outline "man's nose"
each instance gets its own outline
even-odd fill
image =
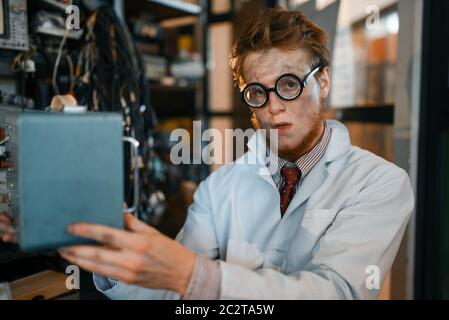
[[[285,111],[286,108],[283,102],[279,96],[273,91],[269,92],[269,93],[267,105],[268,105],[269,112],[273,114],[277,114],[283,111]]]

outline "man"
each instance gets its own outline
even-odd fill
[[[175,242],[129,215],[125,217],[126,231],[103,226],[79,224],[70,227],[68,232],[102,242],[103,247],[82,245],[63,249],[59,252],[69,261],[95,273],[94,281],[98,289],[112,299],[148,299],[171,298],[198,299],[354,299],[375,298],[393,262],[413,207],[413,195],[407,174],[401,169],[369,152],[351,146],[346,128],[336,121],[324,121],[323,111],[330,87],[329,56],[326,33],[300,13],[275,8],[265,10],[247,26],[233,48],[231,63],[235,77],[242,91],[242,99],[251,108],[254,122],[258,127],[278,132],[278,156],[267,147],[268,143],[260,134],[255,134],[248,143],[249,151],[237,162],[224,166],[209,176],[198,188],[183,228]],[[378,270],[379,279],[368,280],[370,270]],[[268,168],[273,161],[280,164],[273,171]]]

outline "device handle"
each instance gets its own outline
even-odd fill
[[[133,213],[137,218],[137,210],[139,202],[139,150],[138,152],[139,143],[136,139],[132,137],[126,136],[127,137],[123,137],[123,141],[131,144],[131,155],[134,165],[134,173],[133,177],[134,181],[134,194],[133,205],[132,207],[123,209],[123,213]]]

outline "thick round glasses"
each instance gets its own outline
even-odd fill
[[[242,92],[242,101],[252,108],[262,108],[268,101],[270,92],[274,91],[281,99],[289,101],[293,100],[299,97],[302,93],[307,84],[314,74],[320,70],[320,65],[311,71],[305,78],[303,82],[297,75],[288,73],[280,76],[275,83],[275,87],[269,88],[260,83],[254,82],[245,86]]]

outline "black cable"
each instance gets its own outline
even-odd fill
[[[129,32],[127,27],[117,16],[111,6],[105,5],[93,11],[85,24],[86,40],[81,51],[82,55],[77,66],[81,72],[77,80],[76,91],[78,101],[88,105],[88,109],[92,111],[98,106],[98,111],[108,111],[121,112],[125,120],[130,119],[130,123],[124,127],[124,134],[129,136],[132,132],[140,144],[140,155],[143,160],[144,167],[141,171],[141,189],[148,194],[151,187],[148,182],[152,180],[148,178],[149,172],[146,167],[149,156],[148,139],[152,133],[156,120],[150,105],[148,85],[141,57],[139,56],[136,45]],[[126,171],[125,178],[128,186],[130,173],[129,160],[125,162]],[[89,83],[82,81],[87,74]],[[131,195],[132,191],[127,190],[125,195]],[[125,151],[125,157],[129,158],[129,152]]]

